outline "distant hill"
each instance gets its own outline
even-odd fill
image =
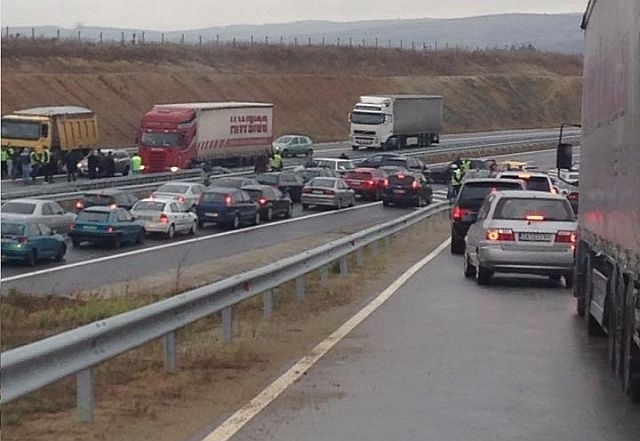
[[[373,46],[376,38],[379,46],[399,47],[401,43],[406,48],[415,43],[416,48],[422,48],[424,44],[430,48],[459,47],[472,49],[524,47],[531,46],[539,50],[567,53],[582,53],[583,37],[580,27],[581,15],[576,13],[551,15],[541,14],[509,14],[450,19],[413,19],[348,22],[310,21],[278,24],[225,26],[194,30],[164,32],[165,41],[180,42],[183,37],[186,43],[198,43],[201,37],[203,44],[215,41],[231,41],[234,37],[238,41],[249,42],[253,36],[254,42],[278,43],[282,41],[291,45],[297,38],[298,45],[308,44],[310,38],[313,44],[321,44],[323,37],[326,44],[335,45],[339,39],[341,45],[361,45],[364,38],[366,46]],[[121,41],[123,31],[126,42],[142,39],[143,30],[90,27],[78,29],[68,29],[52,26],[34,27],[9,27],[10,35],[32,36],[32,32],[36,37],[53,38],[59,34],[61,38],[77,38],[79,31],[82,40],[99,40],[101,31],[104,41]],[[149,42],[159,42],[163,36],[161,31],[144,30],[144,41]]]

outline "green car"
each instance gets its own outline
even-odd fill
[[[283,157],[290,157],[300,155],[307,155],[311,156],[313,153],[313,141],[308,136],[298,135],[285,135],[276,139],[273,143],[273,147],[279,149]]]
[[[20,261],[28,263],[30,266],[34,266],[37,260],[44,259],[53,259],[57,261],[62,261],[67,249],[64,237],[43,224],[33,222],[16,220],[6,221],[3,220],[1,224],[1,251],[2,261]]]
[[[72,226],[69,235],[72,241],[73,247],[79,247],[82,242],[86,241],[94,243],[107,243],[111,245],[115,248],[119,248],[124,242],[141,243],[144,241],[145,232],[144,223],[137,221],[125,208],[113,207],[94,206],[81,211],[77,216],[75,222]]]

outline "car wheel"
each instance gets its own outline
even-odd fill
[[[205,224],[204,220],[200,220],[200,218],[197,222],[199,228],[203,228]]]
[[[129,173],[129,166],[128,166],[126,167],[125,167],[122,173],[123,176],[127,176]]]
[[[302,210],[305,211],[309,210],[309,204],[304,204],[303,202],[302,206]]]
[[[37,259],[37,252],[36,250],[32,250],[30,254],[28,256],[26,260],[27,264],[32,267],[36,265]]]
[[[120,237],[117,236],[113,239],[112,244],[113,248],[115,248],[117,249],[121,247],[122,243]]]
[[[556,283],[560,282],[561,278],[561,276],[559,275],[553,275],[549,276],[549,278],[552,282],[556,282]]]
[[[309,148],[311,149],[308,149],[306,154],[309,158],[310,157],[312,156],[314,152],[313,149]]]
[[[144,229],[142,229],[136,238],[136,243],[138,244],[142,244],[144,241],[145,237],[145,233],[146,233]]]
[[[382,193],[380,189],[377,189],[374,196],[374,200],[378,201],[378,200],[382,199]]]
[[[464,253],[465,251],[465,245],[464,241],[456,240],[452,238],[451,240],[450,249],[451,254],[459,255]]]
[[[268,221],[272,221],[273,217],[273,212],[272,207],[268,207],[266,215],[266,220]]]
[[[476,275],[476,281],[478,285],[484,285],[488,284],[493,274],[492,272],[488,270],[481,266],[479,262],[476,268],[475,277]]]
[[[196,234],[198,227],[198,222],[194,221],[193,220],[191,227],[189,231],[189,234],[193,236],[194,235]]]
[[[172,224],[171,224],[166,234],[168,239],[173,239],[175,235],[175,226]]]
[[[236,215],[238,214],[234,215],[233,219],[230,225],[233,230],[238,229],[240,226],[240,219],[238,215]]]
[[[343,209],[342,208],[342,200],[339,198],[338,197],[337,204],[337,208],[336,206],[337,210]]]
[[[290,156],[290,154],[288,150],[286,149],[285,148],[282,152],[282,156],[285,158],[289,158]]]
[[[349,207],[354,207],[355,205],[355,195],[354,195],[351,200],[350,205],[349,203]]]
[[[81,241],[77,238],[73,238],[71,239],[72,243],[72,246],[78,248],[76,247],[80,247]]]
[[[418,198],[416,204],[417,207],[423,207],[424,205],[423,197],[422,196],[418,196]]]
[[[254,218],[253,225],[259,225],[261,220],[260,215],[261,214],[257,211]]]
[[[468,253],[465,252],[463,270],[465,278],[472,278],[475,274],[476,270],[474,266],[471,264],[470,259]]]
[[[55,261],[58,262],[62,261],[64,258],[66,251],[66,246],[64,245],[62,245],[56,254],[54,258]]]
[[[293,205],[291,204],[289,204],[289,206],[285,215],[286,218],[290,218],[292,216],[293,212]]]
[[[384,207],[388,207],[390,206],[390,202],[386,199],[383,199],[383,205]]]
[[[569,289],[573,288],[574,278],[574,274],[575,273],[571,272],[564,275],[565,282],[565,286],[568,290]]]

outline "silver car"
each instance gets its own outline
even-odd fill
[[[26,199],[16,199],[2,204],[0,211],[3,220],[26,220],[45,225],[61,234],[65,234],[69,232],[70,226],[76,218],[76,214],[64,211],[62,207],[57,202],[44,200],[24,198]]]
[[[151,193],[151,197],[161,199],[167,199],[174,200],[188,208],[191,209],[196,206],[201,194],[206,188],[203,184],[185,182],[171,181],[163,184],[156,190]]]
[[[301,197],[302,209],[307,210],[311,205],[320,206],[329,206],[339,209],[343,207],[352,207],[355,203],[355,192],[349,188],[345,181],[341,178],[329,177],[317,177],[312,179],[303,187]]]
[[[179,204],[174,200],[168,199],[146,198],[136,202],[130,212],[134,218],[144,222],[146,232],[153,233],[160,233],[164,234],[170,239],[174,237],[175,233],[180,232],[193,235],[197,232],[198,219],[196,214],[185,208],[186,206]]]
[[[564,275],[566,287],[571,287],[573,282],[573,267],[577,225],[574,213],[567,199],[560,195],[536,191],[504,191],[490,194],[484,201],[479,210],[476,222],[471,225],[465,239],[464,273],[465,277],[475,277],[478,284],[487,284],[495,272],[530,274],[548,276],[553,280],[559,280]]]
[[[333,158],[315,158],[313,161],[315,167],[319,167],[328,168],[333,170],[337,172],[338,174],[343,175],[352,170],[356,168],[356,167],[352,160],[347,159]]]

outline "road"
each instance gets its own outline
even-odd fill
[[[502,440],[553,441],[589,440],[636,441],[640,439],[640,407],[627,401],[607,368],[606,340],[588,341],[583,322],[576,316],[573,299],[567,290],[543,278],[496,277],[489,286],[480,287],[462,277],[462,259],[445,251],[420,271],[303,376],[231,438],[232,441],[266,440],[291,441],[367,440],[492,441]]]

